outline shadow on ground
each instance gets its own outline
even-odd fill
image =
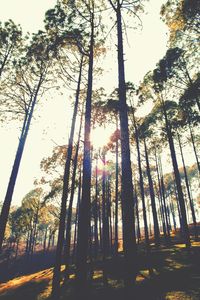
[[[74,274],[71,274],[70,279],[66,284],[63,284],[61,291],[61,300],[85,300],[83,299],[92,300],[156,300],[200,300],[200,243],[193,243],[190,253],[184,248],[183,244],[174,244],[169,247],[163,246],[159,249],[152,248],[151,261],[149,265],[147,258],[141,254],[138,260],[140,272],[138,274],[135,288],[129,291],[124,288],[122,278],[123,260],[121,256],[117,260],[107,259],[108,287],[104,288],[102,277],[102,265],[100,261],[95,264],[92,284],[88,290],[85,289],[84,294],[77,295],[77,291],[74,287]],[[36,273],[23,276],[9,281],[0,285],[0,300],[46,300],[50,300],[52,273],[52,269],[47,269]],[[148,269],[151,265],[154,275],[150,277]]]

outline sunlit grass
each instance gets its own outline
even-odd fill
[[[136,278],[136,283],[140,283],[144,281],[145,279],[140,273]]]
[[[191,296],[186,294],[185,292],[181,291],[171,291],[167,293],[165,297],[165,300],[197,300],[197,298],[195,299]]]
[[[2,298],[9,295],[11,296],[15,294],[15,291],[21,288],[26,288],[26,285],[32,283],[36,284],[45,283],[47,284],[47,286],[42,293],[38,295],[37,300],[41,300],[45,299],[50,295],[51,291],[51,281],[53,273],[53,267],[49,269],[43,270],[36,273],[19,277],[11,280],[5,283],[0,285],[0,298]],[[31,287],[27,286],[27,290]],[[31,289],[30,292],[31,294]]]
[[[17,288],[27,283],[28,282],[34,281],[36,282],[41,280],[50,280],[50,279],[52,276],[52,268],[45,270],[32,274],[19,277],[11,280],[5,283],[0,285],[0,294],[1,294],[8,290],[12,290]]]
[[[182,263],[178,263],[178,262],[170,258],[167,258],[165,261],[167,262],[169,267],[173,269],[180,269],[186,267],[187,267],[187,265]]]
[[[200,247],[200,241],[193,241],[192,243],[192,247]]]
[[[93,276],[93,278],[94,280],[99,279],[103,277],[103,271],[97,270],[95,270]]]
[[[186,248],[186,245],[181,243],[182,244],[176,244],[175,247],[178,248]]]
[[[46,288],[45,288],[43,292],[42,292],[38,295],[37,300],[44,300],[48,298],[49,297],[50,297],[52,290],[52,283],[50,280],[49,283]]]
[[[200,242],[198,241],[191,241],[191,247],[200,247]],[[174,245],[176,246],[174,247],[179,248],[186,248],[186,245],[183,243],[178,243]]]

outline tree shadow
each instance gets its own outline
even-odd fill
[[[12,259],[7,262],[8,261],[2,259],[0,262],[0,282],[7,282],[7,281],[17,277],[34,273],[53,267],[55,262],[55,251],[51,251],[47,252],[40,251],[35,253],[31,257],[27,257],[25,254],[20,256],[16,259]]]

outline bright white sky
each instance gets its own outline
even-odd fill
[[[67,132],[68,125],[67,118],[69,105],[64,97],[50,99],[48,94],[44,100],[48,99],[48,104],[43,106],[40,110],[39,114],[41,118],[37,118],[33,120],[25,148],[17,181],[13,199],[13,204],[19,204],[23,197],[33,186],[33,182],[34,178],[40,178],[39,169],[39,165],[42,158],[50,155],[52,150],[55,145],[52,141],[52,138],[58,145],[66,144],[68,139]],[[137,82],[142,79],[146,72],[154,68],[157,61],[165,54],[167,39],[167,28],[160,19],[159,14],[160,6],[165,0],[160,1],[156,0],[151,0],[146,4],[148,15],[143,16],[143,32],[130,31],[129,42],[131,46],[126,48],[126,80]],[[3,22],[11,18],[16,23],[21,25],[24,32],[35,32],[43,27],[42,21],[46,10],[54,6],[57,0],[0,0],[1,5],[0,14],[0,20]],[[17,145],[19,132],[16,128],[16,124],[11,123],[7,126],[1,125],[0,132],[1,140],[0,171],[0,183],[1,187],[0,194],[0,201],[3,201],[5,194],[10,174]],[[112,61],[110,67],[104,77],[104,81],[110,86],[114,86],[112,68]],[[107,139],[106,134],[99,131],[96,135],[99,141],[101,133],[103,140]],[[111,59],[116,62],[116,52],[111,54]],[[36,111],[36,117],[39,112]]]

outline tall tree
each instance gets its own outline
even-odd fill
[[[19,108],[17,109],[24,111],[24,118],[23,122],[17,150],[5,197],[1,213],[0,220],[0,251],[2,250],[2,246],[6,224],[7,222],[11,203],[15,185],[18,173],[23,152],[26,140],[28,134],[36,103],[38,99],[45,90],[45,88],[43,89],[43,85],[47,77],[47,73],[49,69],[51,63],[49,50],[48,45],[48,40],[43,32],[37,32],[39,33],[34,35],[31,44],[27,47],[25,55],[20,60],[16,66],[16,72],[14,84],[11,88],[15,89],[15,94],[16,102],[13,107],[11,102],[11,108],[14,111],[16,103],[19,104]],[[8,99],[13,99],[13,95],[14,94],[10,93]],[[10,105],[9,101],[7,104]]]
[[[123,36],[122,19],[122,14],[123,4],[135,13],[134,11],[135,7],[138,3],[136,0],[136,4],[128,1],[125,4],[124,1],[117,0],[115,1],[109,0],[109,2],[114,11],[116,15],[117,37],[118,66],[118,80],[119,102],[120,127],[121,135],[121,145],[122,167],[122,196],[123,236],[124,262],[124,281],[126,286],[130,287],[135,280],[137,271],[136,264],[136,251],[137,253],[136,244],[135,233],[134,206],[133,202],[134,196],[133,191],[132,174],[130,154],[129,135],[129,129],[126,96],[125,71],[124,62]]]
[[[90,140],[91,124],[91,109],[92,99],[93,77],[94,50],[97,45],[97,33],[95,29],[98,27],[97,22],[98,9],[94,1],[93,0],[89,1],[85,1],[82,7],[76,6],[77,11],[87,24],[89,30],[87,35],[90,39],[86,39],[86,45],[88,61],[88,68],[87,87],[85,107],[85,115],[84,138],[83,165],[82,192],[82,196],[79,209],[78,231],[77,244],[77,250],[76,273],[76,282],[80,290],[77,292],[85,292],[85,288],[87,284],[87,259],[89,242],[90,232],[90,217],[91,195],[90,193],[91,189],[91,144]]]
[[[148,153],[146,142],[145,138],[144,140],[145,156],[146,160],[147,172],[148,179],[150,192],[151,204],[153,217],[154,227],[154,232],[155,242],[156,246],[159,246],[160,242],[160,235],[158,222],[156,206],[155,197],[154,189],[153,184],[150,167]]]
[[[52,295],[56,297],[58,297],[60,292],[60,274],[62,257],[62,253],[64,242],[65,223],[66,215],[66,206],[69,190],[69,183],[70,173],[71,161],[73,146],[74,135],[75,131],[75,127],[78,110],[80,90],[81,84],[82,74],[83,58],[81,58],[80,66],[77,84],[77,85],[74,108],[71,125],[70,135],[68,144],[68,148],[66,158],[63,179],[63,186],[61,204],[61,208],[59,226],[58,238],[56,252],[56,260],[54,268],[54,272],[52,286]]]
[[[178,166],[176,154],[173,137],[172,127],[169,120],[168,112],[168,108],[170,103],[165,101],[163,96],[162,91],[164,88],[165,83],[170,76],[171,76],[170,71],[168,74],[168,68],[170,69],[171,65],[173,64],[173,60],[171,61],[169,66],[168,62],[165,58],[159,62],[158,67],[158,68],[154,70],[153,81],[154,79],[155,85],[155,90],[159,98],[165,122],[167,136],[169,145],[174,172],[176,184],[178,194],[178,198],[180,207],[181,214],[184,233],[184,237],[185,241],[187,247],[190,247],[190,239],[185,206],[184,197],[181,184],[181,180]]]

